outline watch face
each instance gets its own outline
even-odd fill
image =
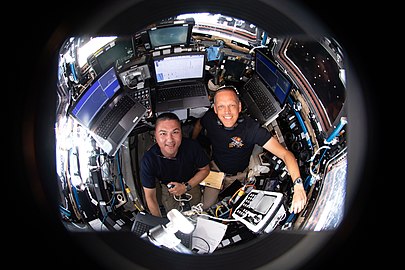
[[[185,184],[186,186],[187,191],[190,191],[192,188],[190,184],[188,183]]]
[[[302,179],[301,178],[297,178],[294,182],[294,186],[296,184],[301,184],[302,183]]]

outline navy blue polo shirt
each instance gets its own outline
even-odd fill
[[[268,130],[261,126],[258,122],[243,114],[243,121],[231,130],[226,130],[222,125],[218,124],[218,118],[213,109],[209,109],[201,119],[201,124],[206,130],[206,134],[212,145],[212,158],[215,162],[220,170],[228,174],[235,174],[243,171],[248,167],[251,155],[255,144],[262,146],[273,136]]]
[[[209,164],[209,157],[200,145],[194,140],[187,138],[182,138],[182,142],[175,158],[173,159],[164,158],[157,144],[153,145],[148,151],[146,151],[142,159],[140,167],[140,172],[141,182],[144,187],[151,188],[156,188],[156,180],[166,185],[170,182],[186,182],[195,175],[199,168],[201,168]]]

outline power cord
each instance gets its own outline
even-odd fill
[[[198,239],[202,241],[206,244],[207,248],[202,254],[209,254],[210,252],[210,246],[208,242],[208,241],[201,237],[196,236],[192,236],[193,238]],[[191,250],[195,253],[197,253],[201,251],[202,250],[200,250],[195,247]]]
[[[204,203],[200,203],[194,206],[191,206],[191,210],[184,212],[183,211],[183,215],[190,216],[197,214],[195,215],[204,216],[213,219],[217,220],[222,221],[228,222],[237,221],[236,219],[225,219],[206,214],[202,207]]]
[[[176,201],[183,202],[187,202],[191,200],[192,199],[192,195],[188,193],[184,193],[183,195],[173,195],[173,196]],[[188,198],[184,198],[183,200],[182,196],[184,195]]]
[[[237,221],[239,220],[233,219],[227,219],[221,218],[206,214],[202,213],[201,213],[197,215],[204,216],[205,216],[209,218],[221,221],[228,222]]]
[[[177,196],[179,195],[173,195],[173,197],[176,201],[180,202],[180,207],[179,211],[182,212],[185,205],[185,202],[189,202],[192,198],[192,195],[188,193],[184,193],[184,194]],[[186,198],[183,198],[181,197],[186,196]]]

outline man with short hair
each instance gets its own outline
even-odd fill
[[[273,137],[271,133],[252,118],[241,114],[242,105],[238,96],[237,90],[230,86],[221,87],[215,92],[213,109],[208,110],[203,117],[197,120],[194,127],[192,138],[196,139],[204,127],[206,131],[206,135],[210,141],[212,150],[212,159],[210,165],[211,169],[220,171],[225,173],[222,191],[229,186],[236,180],[242,181],[246,179],[250,157],[256,144],[267,150],[279,158],[285,163],[294,185],[294,191],[291,209],[294,213],[299,213],[304,208],[307,198],[296,159],[293,154],[279,143],[277,139]],[[204,188],[203,208],[207,209],[211,206],[216,203],[220,190],[208,187]]]
[[[187,202],[190,206],[195,205],[201,202],[201,190],[199,184],[209,173],[209,160],[208,156],[201,146],[195,141],[191,139],[182,137],[181,122],[175,113],[162,113],[157,118],[155,125],[155,136],[156,142],[144,155],[141,162],[140,171],[141,182],[143,186],[147,206],[151,214],[157,216],[162,216],[159,206],[156,189],[156,184],[160,184],[162,189],[162,203],[167,214],[173,207],[182,212],[182,205]]]

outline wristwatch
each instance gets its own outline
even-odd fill
[[[298,184],[303,184],[303,181],[301,177],[298,177],[298,178],[294,180],[293,184],[294,186]]]
[[[191,190],[192,188],[192,186],[187,182],[184,183],[186,187],[186,190],[187,192]]]

